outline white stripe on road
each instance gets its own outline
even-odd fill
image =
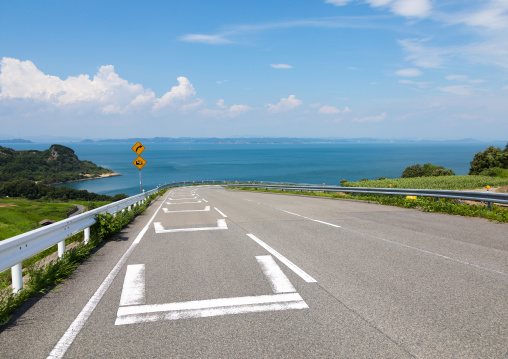
[[[214,207],[215,210],[225,218],[227,218],[227,215],[226,215],[218,209],[219,208]]]
[[[202,203],[202,202],[200,199],[199,201],[191,202],[180,202],[176,203],[166,202],[167,204],[172,205],[187,204],[191,204]]]
[[[210,211],[210,206],[206,206],[203,210],[188,210],[174,211],[170,211],[166,208],[162,208],[162,209],[166,214],[169,213],[174,213],[191,212],[197,212],[206,211]]]
[[[118,310],[115,325],[119,325],[148,322],[152,322],[160,320],[171,320],[220,316],[231,314],[237,314],[270,311],[274,311],[296,309],[305,309],[309,307],[298,293],[290,293],[288,294],[281,294],[260,296],[229,298],[195,301],[178,303],[172,303],[151,305],[120,307]]]
[[[206,199],[202,198],[202,201],[209,203],[208,202]]]
[[[246,234],[248,236],[269,252],[278,259],[299,276],[304,280],[309,283],[317,282],[317,281],[297,266],[268,245],[252,234]]]
[[[120,306],[135,305],[141,305],[145,304],[145,264],[137,264],[133,265],[128,265],[126,271],[122,293],[120,301]]]
[[[168,200],[187,200],[196,199],[199,197],[188,197],[176,198],[172,197],[174,198],[168,198]]]
[[[172,229],[166,230],[160,222],[154,222],[155,233],[162,233],[183,232],[200,231],[219,230],[228,229],[226,222],[224,219],[220,219],[218,220],[217,221],[217,227],[213,227],[193,228],[186,228]]]
[[[289,293],[296,292],[294,287],[286,276],[274,260],[272,256],[267,255],[265,256],[256,256],[256,259],[260,265],[263,272],[269,281],[274,293]]]
[[[130,255],[142,238],[148,229],[150,225],[162,206],[164,201],[159,207],[139,234],[100,286],[60,339],[47,358],[49,359],[62,358],[67,350],[70,346],[85,324],[109,287],[118,274]]]
[[[337,225],[322,221],[314,219],[301,215],[291,212],[285,210],[279,209],[279,210],[289,214],[304,218],[315,222],[327,225],[338,228],[341,228],[341,226]]]

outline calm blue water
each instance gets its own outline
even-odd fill
[[[336,144],[295,144],[267,145],[247,144],[243,145],[195,144],[159,144],[145,143],[146,150],[141,154],[148,164],[141,170],[143,189],[150,190],[160,184],[183,181],[216,180],[256,180],[307,183],[325,183],[329,185],[338,185],[341,179],[356,181],[363,178],[374,179],[379,177],[398,178],[407,166],[418,163],[423,164],[428,162],[450,168],[458,175],[468,173],[470,163],[475,153],[482,151],[493,143],[415,143],[372,144],[358,143]],[[137,156],[131,149],[132,144],[94,144],[70,143],[65,145],[74,149],[80,160],[88,160],[122,174],[122,176],[65,184],[70,187],[110,195],[121,193],[132,195],[139,193],[139,171],[132,163]],[[43,150],[48,148],[51,144],[5,144],[4,146],[19,150],[34,149]],[[504,147],[505,143],[494,143],[497,147]]]

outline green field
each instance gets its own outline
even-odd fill
[[[0,198],[0,241],[40,227],[38,222],[44,219],[51,219],[57,221],[67,218],[66,214],[75,207],[68,203],[47,203],[29,200],[21,198]]]
[[[508,186],[508,178],[504,178],[484,176],[458,175],[460,176],[419,177],[413,178],[383,179],[381,180],[373,180],[353,182],[343,182],[341,183],[343,187],[360,187],[383,188],[389,188],[390,184],[395,188],[426,189],[457,190],[461,190],[483,188],[487,186],[493,187]]]

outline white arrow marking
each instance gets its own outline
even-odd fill
[[[224,219],[220,219],[218,220],[217,221],[217,227],[190,228],[172,229],[167,230],[164,228],[160,222],[154,222],[154,226],[156,234],[157,233],[164,233],[181,232],[198,231],[219,230],[228,229],[226,222]]]

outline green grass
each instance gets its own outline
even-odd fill
[[[12,312],[18,307],[27,299],[48,291],[54,286],[63,281],[72,274],[75,269],[94,252],[94,248],[103,241],[111,237],[134,219],[138,215],[144,212],[154,198],[163,194],[165,189],[157,194],[154,194],[148,197],[148,201],[143,205],[134,207],[131,211],[127,211],[123,213],[118,213],[116,218],[109,214],[105,215],[98,215],[98,220],[94,226],[92,226],[90,240],[87,245],[82,242],[72,249],[67,251],[62,258],[60,258],[43,267],[31,264],[28,268],[29,279],[22,290],[18,294],[13,294],[10,288],[5,288],[0,291],[0,326],[4,325],[8,323]],[[82,233],[75,236],[74,240],[80,240],[77,236],[82,235]]]
[[[57,221],[67,218],[66,214],[75,206],[68,203],[48,203],[20,198],[0,198],[0,241],[40,227],[38,222],[44,219],[51,219]]]
[[[341,185],[344,187],[360,187],[383,188],[388,188],[390,184],[395,188],[426,189],[459,190],[482,188],[488,186],[495,187],[508,185],[508,178],[493,177],[485,176],[477,176],[461,175],[459,176],[420,177],[414,178],[405,178],[391,179],[375,180],[352,182],[346,182]]]

